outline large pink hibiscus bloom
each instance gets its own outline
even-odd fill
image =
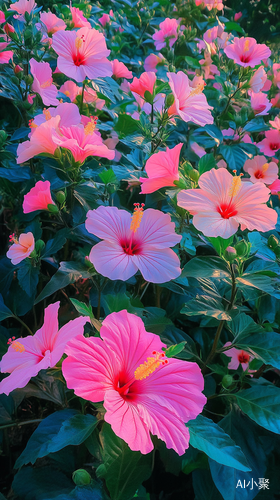
[[[202,126],[213,123],[213,118],[210,111],[212,107],[208,105],[205,95],[203,93],[204,84],[200,84],[195,88],[191,88],[190,81],[187,75],[181,71],[177,73],[167,73],[171,89],[174,96],[174,103],[168,110],[169,116],[175,115],[179,115],[181,119],[187,122],[192,122],[198,125]]]
[[[109,315],[103,322],[100,332],[101,338],[84,338],[81,334],[66,346],[67,359],[63,361],[62,368],[68,387],[74,390],[78,396],[93,402],[104,401],[105,413],[105,421],[109,423],[116,435],[125,440],[131,449],[146,454],[154,449],[150,433],[157,436],[166,443],[167,448],[172,448],[181,456],[189,445],[189,432],[184,423],[195,418],[202,410],[207,398],[202,394],[203,386],[203,378],[198,364],[171,358],[166,360],[162,350],[165,346],[157,335],[146,332],[142,319],[123,311]]]
[[[155,283],[163,283],[178,277],[181,273],[179,257],[169,248],[180,242],[182,236],[175,234],[175,225],[171,220],[169,215],[153,209],[143,210],[136,206],[133,216],[128,212],[117,208],[100,206],[96,210],[92,210],[87,213],[86,230],[104,240],[93,247],[90,253],[89,258],[99,273],[113,280],[127,280],[136,273],[139,268],[145,280]]]
[[[233,177],[224,167],[217,170],[213,169],[201,175],[198,184],[201,189],[182,190],[178,195],[178,205],[184,208],[194,215],[193,220],[193,225],[206,236],[228,238],[236,232],[240,223],[242,231],[246,228],[251,231],[255,229],[259,231],[264,232],[274,229],[277,221],[277,215],[276,211],[270,208],[265,204],[268,200],[270,195],[270,190],[262,183],[241,182],[240,177]]]
[[[83,82],[86,78],[93,79],[100,77],[112,76],[112,67],[111,63],[107,58],[111,52],[107,48],[105,38],[103,34],[94,29],[84,27],[76,31],[59,31],[53,35],[53,40],[52,47],[58,55],[57,67],[60,71],[69,77],[79,82]]]
[[[152,155],[147,161],[145,166],[145,170],[149,178],[140,178],[139,181],[142,182],[142,188],[141,193],[146,194],[151,193],[163,187],[170,186],[174,186],[174,181],[179,181],[179,175],[178,170],[180,153],[183,143],[181,143],[171,149],[166,148],[166,151],[161,151]]]
[[[240,37],[242,38],[235,37],[232,44],[227,45],[224,50],[225,54],[237,64],[244,67],[248,67],[249,66],[253,68],[264,60],[270,57],[272,51],[264,44],[258,44],[254,38],[248,37]]]
[[[45,62],[37,62],[33,57],[30,61],[30,71],[34,79],[32,86],[32,91],[39,94],[41,96],[43,103],[47,106],[54,105],[52,106],[57,106],[59,103],[57,96],[58,91],[56,87],[53,83],[52,75],[52,71],[49,63]]]
[[[10,345],[8,351],[3,357],[0,363],[0,369],[2,373],[10,373],[9,376],[0,382],[0,393],[8,394],[15,389],[24,387],[32,377],[36,376],[40,370],[55,366],[64,353],[67,342],[77,336],[82,334],[84,325],[90,319],[87,317],[81,317],[70,321],[60,329],[58,325],[58,310],[61,303],[57,302],[48,306],[45,310],[43,326],[36,332],[34,336],[29,336],[15,340],[10,338]]]

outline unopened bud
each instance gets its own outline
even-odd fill
[[[225,375],[222,380],[222,386],[225,388],[227,388],[231,386],[234,381],[233,377],[230,375]]]
[[[91,482],[91,477],[89,473],[85,470],[83,469],[79,469],[75,471],[74,471],[72,475],[72,479],[74,483],[78,486],[89,485]]]
[[[243,257],[247,254],[248,250],[248,246],[246,242],[244,240],[240,240],[235,246],[235,249],[238,256],[239,257]]]
[[[56,198],[59,203],[62,204],[65,202],[66,197],[64,192],[62,191],[58,191],[60,192],[56,193]]]
[[[23,72],[23,68],[22,68],[18,65],[16,65],[14,69],[14,73],[17,75]]]
[[[269,236],[268,240],[268,244],[273,250],[277,248],[279,244],[279,242],[278,238],[274,235],[273,234]]]
[[[5,27],[3,28],[6,34],[9,35],[12,33],[16,32],[15,31],[14,27],[11,24],[7,23],[3,26]]]
[[[48,204],[48,211],[54,214],[57,214],[59,211],[58,207],[54,204]]]
[[[227,261],[232,262],[234,261],[237,256],[237,253],[234,247],[228,246],[225,251],[225,257]]]
[[[5,142],[8,136],[8,135],[4,130],[0,130],[0,146],[2,146]]]
[[[165,106],[168,108],[172,106],[174,102],[175,99],[173,94],[172,93],[168,95],[167,94],[165,101]]]
[[[40,239],[37,242],[36,240],[35,249],[38,254],[40,254],[43,249],[44,249],[45,245],[44,241]]]
[[[194,169],[189,172],[189,176],[191,179],[192,180],[196,182],[197,182],[200,176],[198,171]]]

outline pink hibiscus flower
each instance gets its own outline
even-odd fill
[[[114,76],[117,78],[123,78],[132,79],[133,77],[133,75],[131,71],[126,67],[124,63],[121,62],[116,59],[115,58],[112,62],[111,60],[113,76]]]
[[[66,23],[61,19],[54,14],[50,12],[40,12],[40,23],[36,23],[36,28],[41,31],[46,35],[50,36],[57,32],[58,31],[67,29],[66,28]]]
[[[247,159],[242,169],[250,175],[250,181],[253,183],[260,181],[267,185],[272,184],[278,177],[278,167],[276,163],[272,162],[269,164],[264,156],[256,156],[252,159]]]
[[[144,64],[144,68],[146,72],[152,72],[156,73],[157,71],[157,66],[159,65],[163,65],[165,60],[164,56],[160,53],[156,55],[155,54],[151,54],[145,59]]]
[[[71,102],[75,101],[77,96],[82,94],[82,88],[75,84],[75,82],[68,80],[63,84],[59,90],[59,92],[63,93],[70,98]],[[84,93],[84,103],[89,104],[94,104],[97,109],[101,110],[105,104],[105,100],[99,99],[96,93],[91,87],[85,86]]]
[[[109,315],[103,322],[100,332],[101,338],[86,338],[80,335],[66,346],[67,359],[63,360],[62,369],[68,388],[74,389],[76,395],[92,402],[104,401],[106,412],[104,418],[112,427],[115,434],[125,441],[132,450],[147,454],[154,449],[150,434],[155,435],[166,443],[168,449],[172,448],[181,456],[189,445],[189,431],[184,424],[199,415],[207,401],[202,393],[204,382],[199,366],[195,363],[172,358],[166,359],[162,348],[166,346],[161,341],[159,336],[146,331],[142,319],[123,310]]]
[[[5,22],[5,16],[4,12],[0,10],[0,24],[6,23]]]
[[[280,179],[276,179],[272,184],[268,186],[271,192],[271,194],[276,195],[280,192]]]
[[[271,54],[271,50],[264,44],[258,44],[254,38],[248,37],[243,37],[239,38],[235,37],[232,44],[226,46],[224,50],[225,54],[231,59],[233,59],[235,63],[244,67],[248,67],[249,66],[253,68],[257,65],[261,63],[262,60],[269,58]]]
[[[256,116],[267,115],[269,110],[271,109],[272,105],[267,97],[267,95],[262,92],[255,93],[251,91],[250,90],[251,102],[251,106]]]
[[[106,27],[107,24],[111,24],[111,17],[113,17],[113,12],[111,9],[109,13],[110,14],[104,13],[103,14],[98,20],[103,27]]]
[[[130,88],[131,92],[137,94],[144,99],[144,95],[146,91],[151,92],[149,93],[153,95],[154,91],[154,88],[156,80],[156,74],[152,72],[146,72],[142,73],[139,79],[135,77],[133,79],[132,83],[130,83]]]
[[[169,79],[169,83],[175,100],[172,106],[168,110],[169,116],[175,115],[179,115],[181,119],[187,122],[190,121],[198,125],[202,126],[213,123],[213,118],[210,111],[212,107],[208,105],[206,98],[203,92],[204,85],[200,84],[195,88],[191,88],[189,77],[181,71],[176,74],[174,73],[166,73]]]
[[[28,124],[31,128],[31,136],[37,128],[43,123],[45,123],[52,118],[59,116],[60,120],[59,122],[59,126],[63,127],[70,127],[71,125],[75,125],[80,124],[81,120],[81,115],[80,115],[78,106],[74,104],[70,103],[60,103],[56,108],[52,108],[44,109],[43,112],[35,116],[35,118]]]
[[[237,348],[232,348],[228,350],[227,350],[222,353],[231,358],[231,360],[228,366],[229,369],[233,370],[237,370],[239,366],[240,363],[244,372],[247,370],[249,366],[249,362],[252,360],[252,356],[248,353],[246,351],[235,349]],[[230,344],[232,343],[228,342],[223,346],[226,347],[232,345]]]
[[[270,157],[274,156],[276,152],[280,149],[280,131],[278,130],[272,129],[274,130],[269,130],[265,132],[265,139],[264,139],[258,143],[257,142],[257,146],[263,154]]]
[[[280,120],[279,116],[276,116],[274,120],[270,120],[269,123],[271,126],[273,128],[279,131],[280,131]]]
[[[9,44],[5,42],[0,42],[0,64],[10,63],[8,62],[11,60],[13,60],[13,51],[8,51],[4,50]]]
[[[55,85],[53,85],[52,72],[50,65],[46,62],[37,62],[33,57],[30,61],[30,70],[32,75],[34,79],[32,86],[32,91],[35,92],[41,96],[43,103],[47,106],[56,106],[60,103],[57,98],[57,89]]]
[[[0,363],[0,369],[2,373],[7,373],[11,374],[0,382],[0,393],[4,393],[7,395],[15,389],[24,387],[28,383],[31,378],[36,376],[40,370],[55,366],[64,353],[66,344],[75,337],[82,334],[84,325],[90,319],[86,317],[77,318],[70,321],[60,329],[58,326],[58,312],[60,301],[50,305],[45,309],[43,326],[36,332],[34,336],[29,336],[15,340],[14,336],[9,342],[10,344],[8,351],[3,357]]]
[[[19,264],[21,261],[30,256],[33,251],[35,246],[34,237],[31,231],[27,233],[20,234],[18,241],[12,234],[9,240],[14,243],[9,249],[7,253],[7,257],[11,260],[12,264],[15,265]]]
[[[17,12],[22,15],[25,14],[27,12],[29,15],[31,12],[37,5],[35,2],[35,0],[20,0],[16,2],[11,4],[9,10],[13,10]],[[23,16],[22,17],[22,19],[25,20]]]
[[[164,283],[179,276],[181,272],[179,257],[169,248],[180,242],[182,236],[175,234],[175,225],[171,220],[169,215],[153,209],[144,210],[137,203],[133,216],[125,210],[120,210],[115,207],[102,206],[88,212],[85,224],[88,231],[104,240],[96,244],[90,252],[89,258],[99,273],[113,280],[120,280],[125,281],[135,274],[139,269],[145,280],[155,283]]]
[[[142,182],[141,190],[141,194],[146,194],[151,193],[163,187],[170,186],[174,186],[174,180],[179,181],[179,175],[178,170],[180,153],[183,143],[181,143],[171,149],[166,148],[166,151],[161,151],[152,155],[147,161],[145,166],[145,170],[149,179],[140,177],[139,181]]]
[[[205,7],[210,11],[213,9],[222,10],[224,8],[222,0],[195,0],[195,3],[197,6],[202,4]]]
[[[251,231],[255,229],[259,231],[264,232],[274,229],[277,221],[277,215],[276,211],[270,208],[265,204],[268,200],[270,195],[269,189],[262,183],[241,182],[241,178],[237,176],[233,177],[226,169],[222,168],[217,170],[213,169],[202,174],[198,182],[200,189],[191,189],[181,191],[178,195],[178,205],[184,208],[194,215],[193,220],[194,226],[206,236],[211,237],[221,237],[226,239],[235,234],[241,223],[241,230],[248,229]]]
[[[260,66],[254,73],[250,80],[250,89],[255,93],[261,92],[259,91],[263,89],[263,87],[267,79],[267,75],[263,66]]]
[[[31,139],[20,144],[19,145],[17,151],[18,158],[17,159],[17,163],[20,164],[39,154],[43,153],[47,153],[53,155],[58,145],[53,141],[53,134],[54,130],[58,127],[60,120],[60,116],[57,116],[46,121],[36,128],[32,134]]]
[[[160,50],[165,47],[166,47],[166,42],[168,38],[169,43],[169,47],[172,47],[178,38],[178,21],[175,19],[166,18],[164,21],[159,24],[159,26],[160,30],[155,33],[154,33],[152,37],[155,42],[155,44],[156,50]]]
[[[72,27],[77,28],[85,27],[90,28],[91,28],[91,24],[89,22],[85,17],[83,14],[83,13],[79,8],[73,7],[69,6],[72,16],[72,23],[75,25]]]
[[[96,30],[84,27],[76,31],[61,31],[54,34],[52,46],[55,51],[58,55],[57,66],[60,71],[69,77],[79,82],[83,82],[86,78],[93,79],[100,77],[112,76],[112,69],[110,61],[106,57],[111,53],[107,48],[104,35]]]
[[[38,210],[48,210],[48,205],[56,205],[52,199],[50,189],[50,181],[38,181],[35,185],[24,197],[23,208],[23,212],[26,214]]]

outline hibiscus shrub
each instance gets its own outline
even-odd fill
[[[279,500],[280,430],[280,227],[279,223],[280,75],[278,56],[279,23],[271,24],[279,2],[241,2],[236,13],[236,2],[219,0],[144,0],[80,1],[73,3],[0,0],[0,98],[1,104],[0,141],[1,157],[0,173],[2,252],[0,263],[0,499],[22,500],[106,500],[249,499]]]

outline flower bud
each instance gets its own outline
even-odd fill
[[[279,246],[279,242],[278,238],[274,235],[273,234],[269,236],[268,241],[268,246],[272,248],[273,250],[277,248]]]
[[[168,108],[172,106],[174,102],[175,99],[173,94],[172,93],[168,95],[167,94],[165,101],[165,106]]]
[[[56,205],[52,204],[48,204],[48,211],[54,214],[57,214],[59,211],[58,207]]]
[[[234,247],[228,246],[225,251],[225,257],[227,261],[232,262],[234,261],[237,256],[237,253]]]
[[[200,176],[198,171],[194,169],[189,172],[189,176],[191,179],[192,180],[196,182],[197,182]]]
[[[230,375],[225,375],[222,380],[222,386],[225,388],[227,388],[231,386],[234,381],[233,377]]]
[[[45,245],[44,241],[40,239],[38,240],[37,240],[35,245],[35,249],[38,254],[40,254],[43,249],[44,249]]]
[[[8,136],[8,135],[4,130],[0,130],[0,146],[2,146],[5,142]]]
[[[74,483],[78,486],[89,485],[91,482],[91,477],[89,473],[85,470],[83,469],[79,469],[75,471],[74,471],[72,475],[72,479]]]
[[[59,203],[62,204],[65,202],[66,197],[64,192],[62,191],[58,191],[60,192],[56,193],[56,198]]]
[[[16,32],[15,31],[14,27],[12,25],[8,23],[6,23],[3,28],[6,34],[9,35],[12,33]]]
[[[144,97],[145,101],[146,101],[151,104],[153,103],[153,96],[147,89],[144,93]]]
[[[16,65],[14,69],[14,73],[17,75],[23,72],[23,68],[22,68],[18,65]]]
[[[239,257],[243,257],[247,254],[248,250],[248,245],[246,241],[242,240],[235,245],[235,249],[238,256]]]

